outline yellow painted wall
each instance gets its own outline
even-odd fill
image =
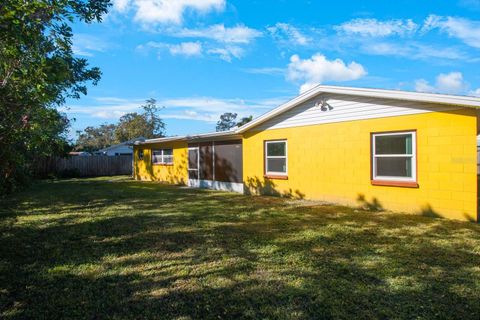
[[[466,220],[477,220],[477,186],[476,141],[477,126],[476,111],[471,108],[447,112],[436,112],[412,115],[289,128],[268,130],[259,132],[252,131],[245,133],[243,141],[243,161],[244,183],[252,193],[276,193],[353,205],[363,204],[358,200],[362,197],[370,203],[377,201],[383,208],[391,210],[442,216],[450,218]],[[370,180],[370,133],[374,132],[417,129],[418,188],[372,186]],[[263,177],[264,167],[263,142],[268,139],[288,139],[288,180],[267,179]]]
[[[187,143],[183,141],[179,141],[175,142],[167,142],[159,144],[152,144],[136,146],[134,148],[134,176],[136,180],[158,181],[175,184],[187,184],[188,178],[187,162],[188,148]],[[161,149],[164,148],[173,148],[173,165],[152,164],[152,149]],[[138,159],[140,149],[144,149],[144,156],[143,160]]]

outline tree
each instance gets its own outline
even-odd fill
[[[77,132],[78,136],[75,149],[81,151],[85,151],[89,152],[101,149],[112,145],[116,143],[115,130],[116,132],[116,125],[112,124],[103,124],[98,127],[94,127],[90,126],[85,128],[83,132]]]
[[[237,122],[236,126],[240,127],[241,126],[242,126],[247,123],[253,120],[253,116],[251,115],[247,117],[243,117],[239,122]]]
[[[241,118],[238,122],[235,121],[237,117],[237,113],[232,113],[229,112],[225,113],[220,116],[220,120],[217,122],[216,129],[217,132],[222,131],[227,131],[235,127],[239,127],[251,121],[252,121],[253,117],[252,115],[245,117]]]
[[[74,20],[89,23],[100,21],[110,5],[109,0],[38,0],[34,1],[16,0],[3,0],[0,9],[0,194],[12,192],[30,176],[31,170],[30,164],[37,158],[41,156],[57,154],[65,151],[68,144],[66,133],[69,123],[64,114],[57,111],[56,107],[62,105],[67,97],[78,98],[87,92],[86,86],[89,81],[96,85],[101,75],[99,68],[89,68],[87,60],[75,57],[72,50],[72,32],[71,25]]]
[[[76,142],[75,149],[85,151],[93,151],[101,149],[117,143],[119,143],[140,137],[149,138],[155,138],[164,136],[165,124],[158,114],[160,110],[156,105],[156,100],[152,98],[146,100],[146,104],[141,106],[142,110],[141,114],[136,112],[123,115],[119,120],[118,124],[103,124],[98,127],[89,126],[82,131],[77,132],[78,138]]]
[[[227,131],[231,129],[236,126],[236,122],[235,122],[237,115],[237,113],[232,113],[228,112],[221,115],[220,116],[220,120],[217,122],[216,129],[217,132],[222,131]]]
[[[165,124],[158,114],[160,110],[156,105],[156,100],[151,98],[151,99],[146,100],[146,104],[142,106],[143,112],[139,114],[135,112],[126,114],[120,118],[119,122],[115,131],[115,137],[118,142],[127,141],[139,137],[143,137],[148,139],[161,137],[164,136]]]

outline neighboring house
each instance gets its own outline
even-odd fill
[[[153,180],[255,194],[270,194],[319,200],[350,205],[360,204],[403,212],[416,212],[478,222],[477,205],[477,110],[480,106],[480,98],[387,90],[324,86],[318,86],[233,131],[190,136],[151,139],[135,145],[134,178],[142,180]]]
[[[73,151],[68,153],[69,156],[90,156],[92,155],[88,152],[80,151],[81,152]]]
[[[99,150],[95,152],[95,154],[100,155],[114,156],[125,155],[132,155],[133,153],[133,144],[136,142],[141,142],[145,141],[145,137],[140,137],[138,138],[132,139],[124,142],[107,147]]]

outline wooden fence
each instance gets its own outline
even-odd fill
[[[73,156],[65,158],[47,158],[37,161],[34,165],[34,170],[37,177],[45,177],[50,175],[65,176],[71,176],[90,177],[99,176],[122,175],[132,175],[132,155],[111,156],[96,155],[94,156]]]

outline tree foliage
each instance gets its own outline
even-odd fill
[[[235,127],[239,127],[249,122],[253,119],[253,116],[244,117],[237,122],[236,120],[238,115],[236,114],[238,113],[232,113],[228,112],[221,115],[220,116],[220,120],[217,122],[216,129],[217,132],[222,131],[227,131]]]
[[[68,144],[66,133],[69,122],[65,115],[57,111],[56,107],[64,103],[67,97],[78,98],[87,92],[87,83],[91,81],[96,85],[101,75],[99,68],[90,68],[87,61],[74,55],[72,49],[72,30],[70,25],[75,21],[90,22],[101,21],[102,15],[106,13],[109,5],[109,0],[2,0],[0,7],[0,194],[11,192],[29,176],[31,164],[39,157],[64,152]]]
[[[158,114],[160,110],[156,105],[156,100],[151,98],[151,99],[146,100],[146,104],[142,106],[142,113],[128,113],[121,117],[115,131],[116,140],[119,142],[127,141],[139,137],[143,137],[148,139],[160,137],[164,136],[165,124]]]
[[[78,138],[76,144],[76,149],[84,151],[92,151],[101,149],[109,146],[113,144],[119,143],[141,137],[149,139],[165,136],[165,125],[159,114],[160,108],[156,107],[156,99],[147,99],[145,105],[141,106],[143,112],[139,113],[135,112],[126,114],[122,116],[117,124],[103,124],[98,127],[88,127],[82,132],[78,132]]]
[[[216,129],[217,132],[222,131],[227,131],[231,129],[236,126],[236,123],[237,113],[232,113],[228,112],[221,115],[220,116],[220,120],[217,122]]]
[[[76,144],[78,151],[85,151],[89,152],[101,149],[109,146],[116,143],[115,133],[116,127],[114,124],[103,124],[98,127],[88,126],[90,127],[85,128],[83,132],[77,132],[78,136]]]
[[[251,114],[250,116],[244,117],[239,120],[241,121],[238,121],[236,125],[239,127],[242,126],[247,123],[253,120],[253,116]]]

